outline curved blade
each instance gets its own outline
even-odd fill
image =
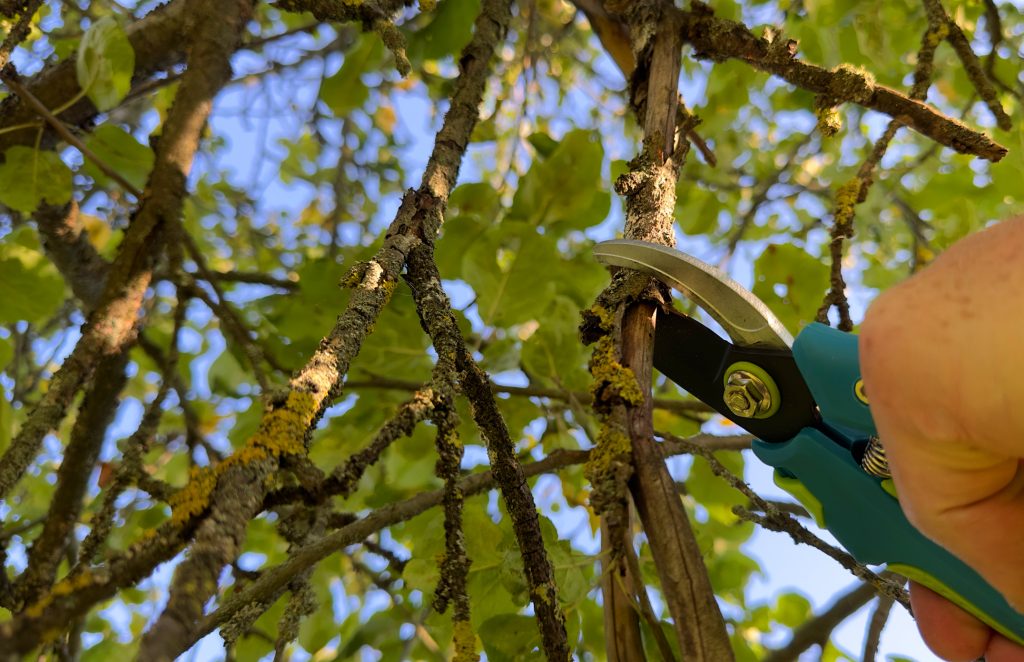
[[[733,342],[740,346],[785,349],[791,347],[793,339],[782,324],[761,300],[717,268],[675,249],[642,241],[620,239],[602,242],[594,246],[594,255],[601,263],[637,270],[652,276],[682,293],[705,311],[722,326]]]

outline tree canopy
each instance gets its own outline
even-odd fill
[[[853,331],[872,295],[922,268],[953,241],[1015,212],[1024,169],[1020,115],[1022,14],[1017,6],[986,0],[722,0],[714,3],[604,0],[167,0],[0,0],[0,393],[0,658],[171,660],[184,653],[227,659],[562,659],[793,660],[817,646],[822,660],[874,659],[890,611],[908,603],[901,578],[862,566],[823,538],[801,505],[758,494],[743,482],[750,438],[651,369],[651,317],[662,296],[644,277],[610,273],[590,255],[594,242],[620,235],[684,248],[747,282],[793,333],[815,319]],[[752,599],[749,584],[763,566],[748,544],[758,525],[813,546],[854,574],[854,588],[818,611],[800,591]],[[869,602],[872,617],[857,651],[834,641],[834,629]]]

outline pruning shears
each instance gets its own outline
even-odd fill
[[[794,340],[763,301],[716,268],[675,249],[640,241],[614,240],[597,244],[593,253],[601,263],[641,271],[676,289],[709,314],[727,334],[731,343],[695,319],[668,308],[658,310],[653,365],[668,378],[759,439],[753,442],[753,454],[775,469],[774,482],[802,502],[821,528],[827,528],[861,564],[882,565],[939,593],[1017,643],[1024,644],[1024,617],[975,571],[920,533],[908,520],[901,509],[860,376],[857,336],[815,322],[804,327]]]

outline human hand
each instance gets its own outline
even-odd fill
[[[1007,221],[958,242],[920,273],[879,296],[869,309],[860,332],[860,358],[864,382],[877,428],[886,450],[901,505],[913,525],[978,571],[1020,611],[1024,605],[1024,219]],[[1024,649],[929,590],[914,583],[910,592],[917,624],[928,646],[946,660],[974,660],[984,655],[988,662],[1024,662]]]

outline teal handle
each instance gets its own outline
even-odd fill
[[[793,494],[824,521],[820,521],[859,562],[870,565],[883,564],[939,592],[1007,637],[1024,645],[1024,616],[1011,607],[1004,598],[975,571],[919,532],[906,518],[896,498],[887,491],[882,480],[865,472],[854,459],[850,448],[829,438],[819,430],[807,428],[785,443],[754,442],[753,451],[765,463],[776,468],[780,484],[793,490]],[[859,374],[856,336],[813,323],[798,336],[793,349],[797,364],[818,404],[825,424],[837,431],[849,445],[875,432],[868,406],[857,398],[855,387]]]

